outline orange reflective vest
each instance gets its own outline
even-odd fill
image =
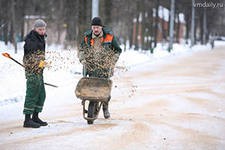
[[[105,37],[101,37],[101,43],[104,43],[102,44],[107,43],[112,43],[113,37],[114,36],[110,34],[106,34],[106,36]],[[94,44],[94,39],[91,38],[90,41],[90,45],[93,46]],[[85,36],[84,40],[87,45],[88,43],[88,38],[89,37]]]

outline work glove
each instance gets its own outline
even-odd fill
[[[42,59],[39,63],[38,67],[42,69],[48,64],[44,61]]]

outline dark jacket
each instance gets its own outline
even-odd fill
[[[78,55],[80,62],[84,62],[82,61],[85,60],[85,64],[82,64],[85,66],[84,71],[84,75],[88,75],[90,76],[108,78],[112,76],[113,74],[113,70],[117,61],[122,50],[120,47],[116,37],[114,36],[112,31],[108,28],[103,28],[103,33],[101,45],[101,49],[99,53],[96,52],[96,50],[92,50],[94,42],[92,38],[92,30],[89,30],[84,33],[84,37],[80,47]],[[99,57],[95,58],[94,59],[95,55],[102,55]]]
[[[24,52],[23,62],[24,64],[26,73],[34,73],[36,74],[43,73],[43,68],[38,68],[40,61],[45,59],[45,36],[43,35],[39,35],[36,31],[32,30],[26,37],[25,39]]]
[[[103,38],[105,39],[107,35],[111,35],[113,37],[112,40],[113,41],[103,41],[102,44],[103,47],[109,48],[115,52],[116,53],[120,54],[122,51],[122,49],[120,47],[116,37],[114,36],[112,31],[108,28],[103,28]],[[85,47],[86,46],[91,47],[92,31],[93,30],[87,30],[84,34],[84,38],[81,44],[81,47]],[[85,37],[88,40],[86,41],[85,42]]]

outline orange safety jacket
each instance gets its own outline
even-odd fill
[[[107,43],[112,43],[113,37],[114,36],[110,34],[106,34],[104,38],[104,36],[102,37],[101,38],[101,42],[103,45]],[[90,41],[90,46],[93,46],[94,44],[94,39],[91,38]],[[88,36],[85,36],[84,39],[85,43],[88,44]]]

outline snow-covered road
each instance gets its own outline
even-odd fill
[[[23,119],[22,111],[23,107],[23,101],[6,105],[0,107],[0,144],[0,149],[12,150],[47,149],[80,149],[89,150],[100,149],[105,150],[116,149],[161,149],[186,149],[223,150],[225,146],[225,68],[225,52],[224,47],[213,50],[209,50],[201,51],[167,60],[160,60],[154,63],[149,62],[134,66],[127,71],[121,73],[113,78],[112,98],[110,103],[111,119],[105,121],[101,111],[99,118],[94,123],[94,125],[87,125],[86,121],[82,118],[82,108],[81,101],[75,97],[74,90],[77,82],[81,76],[77,75],[60,74],[64,80],[58,90],[47,86],[47,97],[45,107],[41,117],[49,122],[49,126],[36,129],[27,129],[22,127]]]

